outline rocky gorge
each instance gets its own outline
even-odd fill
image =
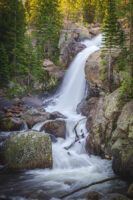
[[[114,172],[124,179],[133,180],[133,153],[132,149],[133,141],[133,101],[121,103],[120,94],[120,85],[123,80],[121,76],[120,72],[117,68],[117,59],[119,55],[119,52],[115,53],[112,60],[113,72],[112,93],[109,92],[107,78],[101,79],[102,71],[104,67],[101,63],[101,50],[98,50],[90,55],[85,65],[85,75],[89,85],[89,93],[87,97],[81,101],[77,108],[77,111],[87,117],[86,127],[89,134],[88,135],[86,141],[86,150],[89,155],[97,155],[103,158],[112,159],[112,165]],[[0,160],[7,168],[20,169],[53,168],[52,144],[56,143],[58,138],[63,139],[67,137],[66,132],[66,125],[65,120],[68,117],[58,111],[49,112],[42,107],[44,98],[29,98],[17,101],[15,100],[11,103],[7,101],[5,106],[0,110],[0,131],[12,132],[9,137],[1,134],[0,138],[0,142],[4,142],[4,146],[0,148]],[[93,27],[93,31],[82,27],[76,27],[68,24],[66,28],[62,33],[59,45],[61,53],[60,59],[65,68],[67,68],[73,58],[77,53],[86,47],[79,42],[84,39],[91,38],[100,32],[100,28]],[[112,200],[127,200],[128,197],[118,194],[109,194],[104,197],[95,192],[89,192],[87,198],[91,200],[107,199]],[[59,68],[49,61],[45,59],[44,66],[49,75],[61,79],[64,75],[64,71],[58,72]],[[133,192],[132,184],[128,191],[128,195],[132,198]],[[40,128],[36,131],[36,124],[40,123]],[[67,156],[71,157],[71,153],[67,152]],[[72,184],[68,180],[66,185]],[[23,132],[18,133],[19,129]]]

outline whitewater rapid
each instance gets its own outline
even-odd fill
[[[102,34],[91,40],[86,40],[81,43],[86,45],[86,48],[77,55],[74,60],[71,64],[65,76],[62,84],[57,93],[51,98],[44,102],[45,103],[49,102],[49,105],[45,107],[45,111],[52,112],[57,111],[68,117],[65,119],[67,131],[66,132],[66,139],[58,138],[56,143],[52,143],[53,161],[53,170],[38,170],[34,171],[34,180],[37,182],[44,182],[47,192],[52,196],[58,197],[65,193],[72,191],[77,188],[84,186],[92,182],[106,178],[112,176],[113,172],[111,166],[111,161],[105,160],[95,156],[87,156],[85,149],[85,144],[86,138],[88,134],[86,128],[86,118],[76,113],[77,106],[85,96],[86,83],[85,76],[84,67],[87,59],[91,54],[99,49],[101,45],[101,40]],[[93,187],[90,189],[82,191],[77,193],[72,196],[65,198],[68,199],[85,199],[85,193],[92,189],[98,191],[102,193],[107,192],[110,187],[112,183],[110,182],[104,184]],[[67,147],[74,142],[75,138],[75,133],[74,128],[78,121],[80,123],[77,127],[77,132],[79,137],[79,141],[74,144],[68,151],[64,148]],[[40,125],[38,129],[36,126],[36,130],[40,130]],[[31,170],[28,174],[33,173]]]
[[[86,129],[86,117],[76,113],[77,106],[86,95],[86,84],[84,68],[87,59],[91,54],[99,49],[101,45],[101,35],[100,35],[91,40],[86,40],[81,43],[86,45],[86,48],[77,55],[74,60],[71,64],[64,78],[63,82],[58,91],[54,96],[44,102],[44,109],[49,112],[57,111],[61,113],[66,116],[65,123],[66,121],[66,138],[57,138],[57,143],[52,143],[53,165],[53,169],[42,169],[28,170],[24,172],[13,175],[9,174],[8,181],[0,185],[0,189],[3,194],[8,194],[9,196],[13,196],[12,200],[24,200],[23,196],[26,196],[27,194],[31,194],[36,197],[33,199],[54,200],[60,199],[61,196],[83,186],[87,185],[90,183],[104,179],[110,177],[114,176],[111,165],[111,161],[103,159],[99,157],[91,155],[87,155],[85,150],[85,146],[86,138],[89,134]],[[101,194],[110,192],[114,189],[121,187],[121,183],[117,181],[107,182],[103,184],[97,185],[94,186],[76,193],[64,199],[75,200],[85,200],[87,195],[88,191],[97,191]],[[75,133],[74,128],[78,122],[76,130],[79,138],[79,140],[72,145],[72,147],[67,150],[67,147],[71,145],[75,140]],[[45,122],[34,125],[33,129],[40,131],[41,127]],[[4,175],[6,178],[3,178],[3,181],[7,179],[7,175]]]

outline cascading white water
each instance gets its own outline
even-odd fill
[[[36,195],[37,199],[45,199],[46,195],[53,197],[59,197],[69,192],[93,182],[112,176],[113,172],[111,166],[111,161],[105,160],[95,156],[88,156],[85,151],[85,141],[88,134],[85,126],[86,122],[86,118],[83,116],[76,113],[77,106],[81,101],[85,95],[85,76],[84,69],[85,63],[90,54],[98,50],[101,44],[101,34],[92,40],[87,40],[82,43],[86,45],[86,49],[85,49],[77,55],[72,63],[69,68],[66,74],[63,82],[57,94],[51,98],[51,103],[44,108],[49,112],[57,111],[63,114],[68,118],[65,119],[67,128],[66,135],[66,139],[58,138],[56,143],[52,143],[53,161],[53,169],[39,169],[27,171],[20,176],[14,177],[14,174],[10,181],[9,179],[5,187],[1,186],[3,193],[9,192],[10,194],[15,192],[17,196],[18,195],[22,195],[28,192]],[[65,199],[74,200],[85,200],[86,195],[88,191],[92,190],[97,191],[101,193],[107,192],[114,187],[119,189],[119,184],[111,185],[114,183],[108,182],[103,184],[97,185],[85,190],[83,190],[68,197]],[[79,137],[79,140],[73,144],[71,148],[67,149],[66,147],[70,146],[75,140],[75,133],[74,128],[78,121],[79,123],[76,129]],[[41,123],[37,124],[32,129],[40,130],[41,126],[46,122]],[[18,200],[25,198],[17,197],[11,199]],[[43,198],[37,198],[40,194]],[[52,198],[51,200],[60,199],[58,198]]]
[[[57,111],[65,115],[67,118],[66,120],[65,118],[67,130],[66,135],[66,139],[58,138],[56,143],[52,143],[53,161],[53,169],[51,170],[47,169],[43,170],[35,170],[27,171],[25,175],[32,175],[31,181],[32,185],[35,183],[40,187],[44,190],[39,189],[38,192],[43,192],[53,197],[53,196],[58,197],[65,193],[69,192],[86,185],[92,182],[96,181],[112,176],[113,172],[111,166],[111,161],[106,160],[95,156],[88,156],[85,151],[85,141],[88,134],[85,126],[86,122],[86,118],[83,116],[76,113],[77,106],[83,98],[85,94],[85,85],[86,83],[84,69],[85,63],[90,54],[98,50],[101,44],[101,35],[100,35],[90,41],[88,40],[81,42],[87,46],[83,51],[78,54],[70,66],[58,93],[51,99],[53,101],[44,109],[49,112]],[[98,191],[102,193],[106,192],[112,188],[112,182],[108,182],[103,184],[94,186],[88,189],[78,192],[73,195],[66,198],[71,200],[74,199],[78,200],[85,199],[86,194],[89,190],[93,190]],[[79,137],[79,141],[75,142],[73,146],[67,150],[66,147],[70,146],[75,140],[75,133],[74,128],[78,121],[77,132]],[[41,123],[32,128],[40,131]],[[58,198],[51,198],[54,200]]]
[[[60,89],[59,88],[59,92],[55,95],[54,99],[55,105],[50,105],[45,109],[50,112],[54,111],[58,111],[67,115],[70,116],[70,113],[75,112],[77,107],[78,103],[80,103],[85,94],[85,83],[86,85],[84,69],[85,63],[89,55],[98,50],[101,43],[101,34],[89,42],[89,40],[85,40],[84,42],[81,42],[87,46],[87,48],[86,48],[78,54],[70,66],[68,71],[66,74]]]
[[[113,175],[111,167],[111,161],[103,160],[98,157],[94,156],[88,156],[85,151],[85,141],[88,134],[86,130],[86,118],[83,116],[76,113],[77,106],[83,98],[85,94],[85,83],[86,85],[84,69],[85,63],[89,55],[98,50],[101,44],[101,35],[100,35],[90,41],[91,40],[87,40],[82,43],[88,47],[78,54],[72,63],[57,94],[51,99],[54,101],[44,108],[49,112],[57,111],[67,116],[66,123],[67,128],[66,139],[58,138],[56,143],[53,143],[52,147],[53,151],[53,170],[37,170],[29,172],[34,175],[34,180],[37,182],[43,182],[48,194],[60,196],[60,195],[95,181],[101,179],[106,178]],[[77,130],[79,137],[79,141],[74,144],[69,150],[64,149],[72,144],[75,139],[75,131],[73,130],[75,125],[80,120]],[[90,188],[102,192],[107,191],[111,183],[107,183]],[[84,197],[85,191],[81,191],[81,192],[67,198],[69,199],[85,199]],[[39,130],[40,126],[41,125],[34,127]]]

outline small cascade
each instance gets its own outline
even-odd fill
[[[98,180],[110,177],[113,173],[111,166],[111,161],[105,160],[95,156],[87,156],[85,149],[85,144],[86,138],[88,134],[86,128],[86,119],[84,116],[77,114],[76,110],[78,105],[84,97],[85,95],[86,82],[85,78],[84,67],[87,59],[91,54],[99,49],[101,44],[101,33],[100,35],[90,41],[91,40],[86,40],[81,43],[86,44],[86,48],[77,55],[72,63],[69,68],[65,76],[62,84],[57,93],[50,99],[48,99],[49,105],[45,107],[45,110],[49,112],[57,111],[68,117],[65,119],[67,131],[66,132],[66,139],[57,138],[57,142],[52,144],[53,158],[53,170],[39,170],[27,172],[27,174],[34,174],[34,182],[40,182],[44,181],[45,186],[48,194],[58,197],[65,193]],[[93,189],[100,192],[102,191],[103,193],[108,191],[110,187],[110,182],[97,186],[93,187]],[[85,199],[85,193],[90,190],[85,190],[87,191],[82,191],[74,195],[67,198],[68,199]],[[74,128],[78,122],[78,126],[76,128],[78,136],[78,141],[75,141],[75,132]],[[38,130],[36,125],[36,130]],[[51,198],[53,200],[56,198]]]

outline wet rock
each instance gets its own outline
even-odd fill
[[[87,200],[99,200],[100,198],[100,194],[98,192],[92,191],[93,192],[89,192],[87,195]]]
[[[83,116],[88,116],[90,110],[89,109],[88,101],[83,99],[81,102],[81,103],[78,104],[77,109],[77,113],[80,114],[85,115]]]
[[[56,111],[51,113],[50,114],[50,119],[52,120],[56,120],[54,119],[60,118],[65,119],[66,117],[62,114]]]
[[[41,129],[41,131],[46,131],[48,133],[52,134],[56,137],[60,137],[65,138],[66,132],[66,125],[64,120],[52,120],[47,122],[46,122]]]
[[[24,121],[22,119],[13,117],[9,118],[11,117],[6,117],[2,119],[0,117],[0,131],[17,131],[22,129],[24,125]]]
[[[125,196],[117,193],[111,193],[113,194],[109,194],[102,198],[101,200],[128,200],[130,199]]]
[[[46,134],[45,134],[38,132],[32,131],[29,131],[25,132],[18,132],[14,133],[9,136],[4,144],[2,149],[3,157],[3,163],[6,164],[8,163],[8,167],[10,168],[17,169],[26,169],[45,168],[51,168],[52,166],[52,148],[51,141],[50,137]]]
[[[69,66],[75,56],[82,50],[86,48],[86,46],[85,45],[80,43],[80,42],[75,41],[75,39],[71,39],[73,38],[69,39],[64,43],[63,44],[60,49],[60,56],[61,54],[60,59],[61,65],[65,68]]]
[[[49,113],[37,110],[38,109],[33,108],[31,109],[30,109],[24,113],[23,112],[22,118],[28,125],[29,128],[32,128],[36,123],[43,122],[49,119],[50,116]]]
[[[52,142],[55,143],[57,142],[57,140],[55,136],[51,134],[49,134],[50,137]]]
[[[132,183],[129,188],[127,193],[129,197],[133,198],[133,183]]]

